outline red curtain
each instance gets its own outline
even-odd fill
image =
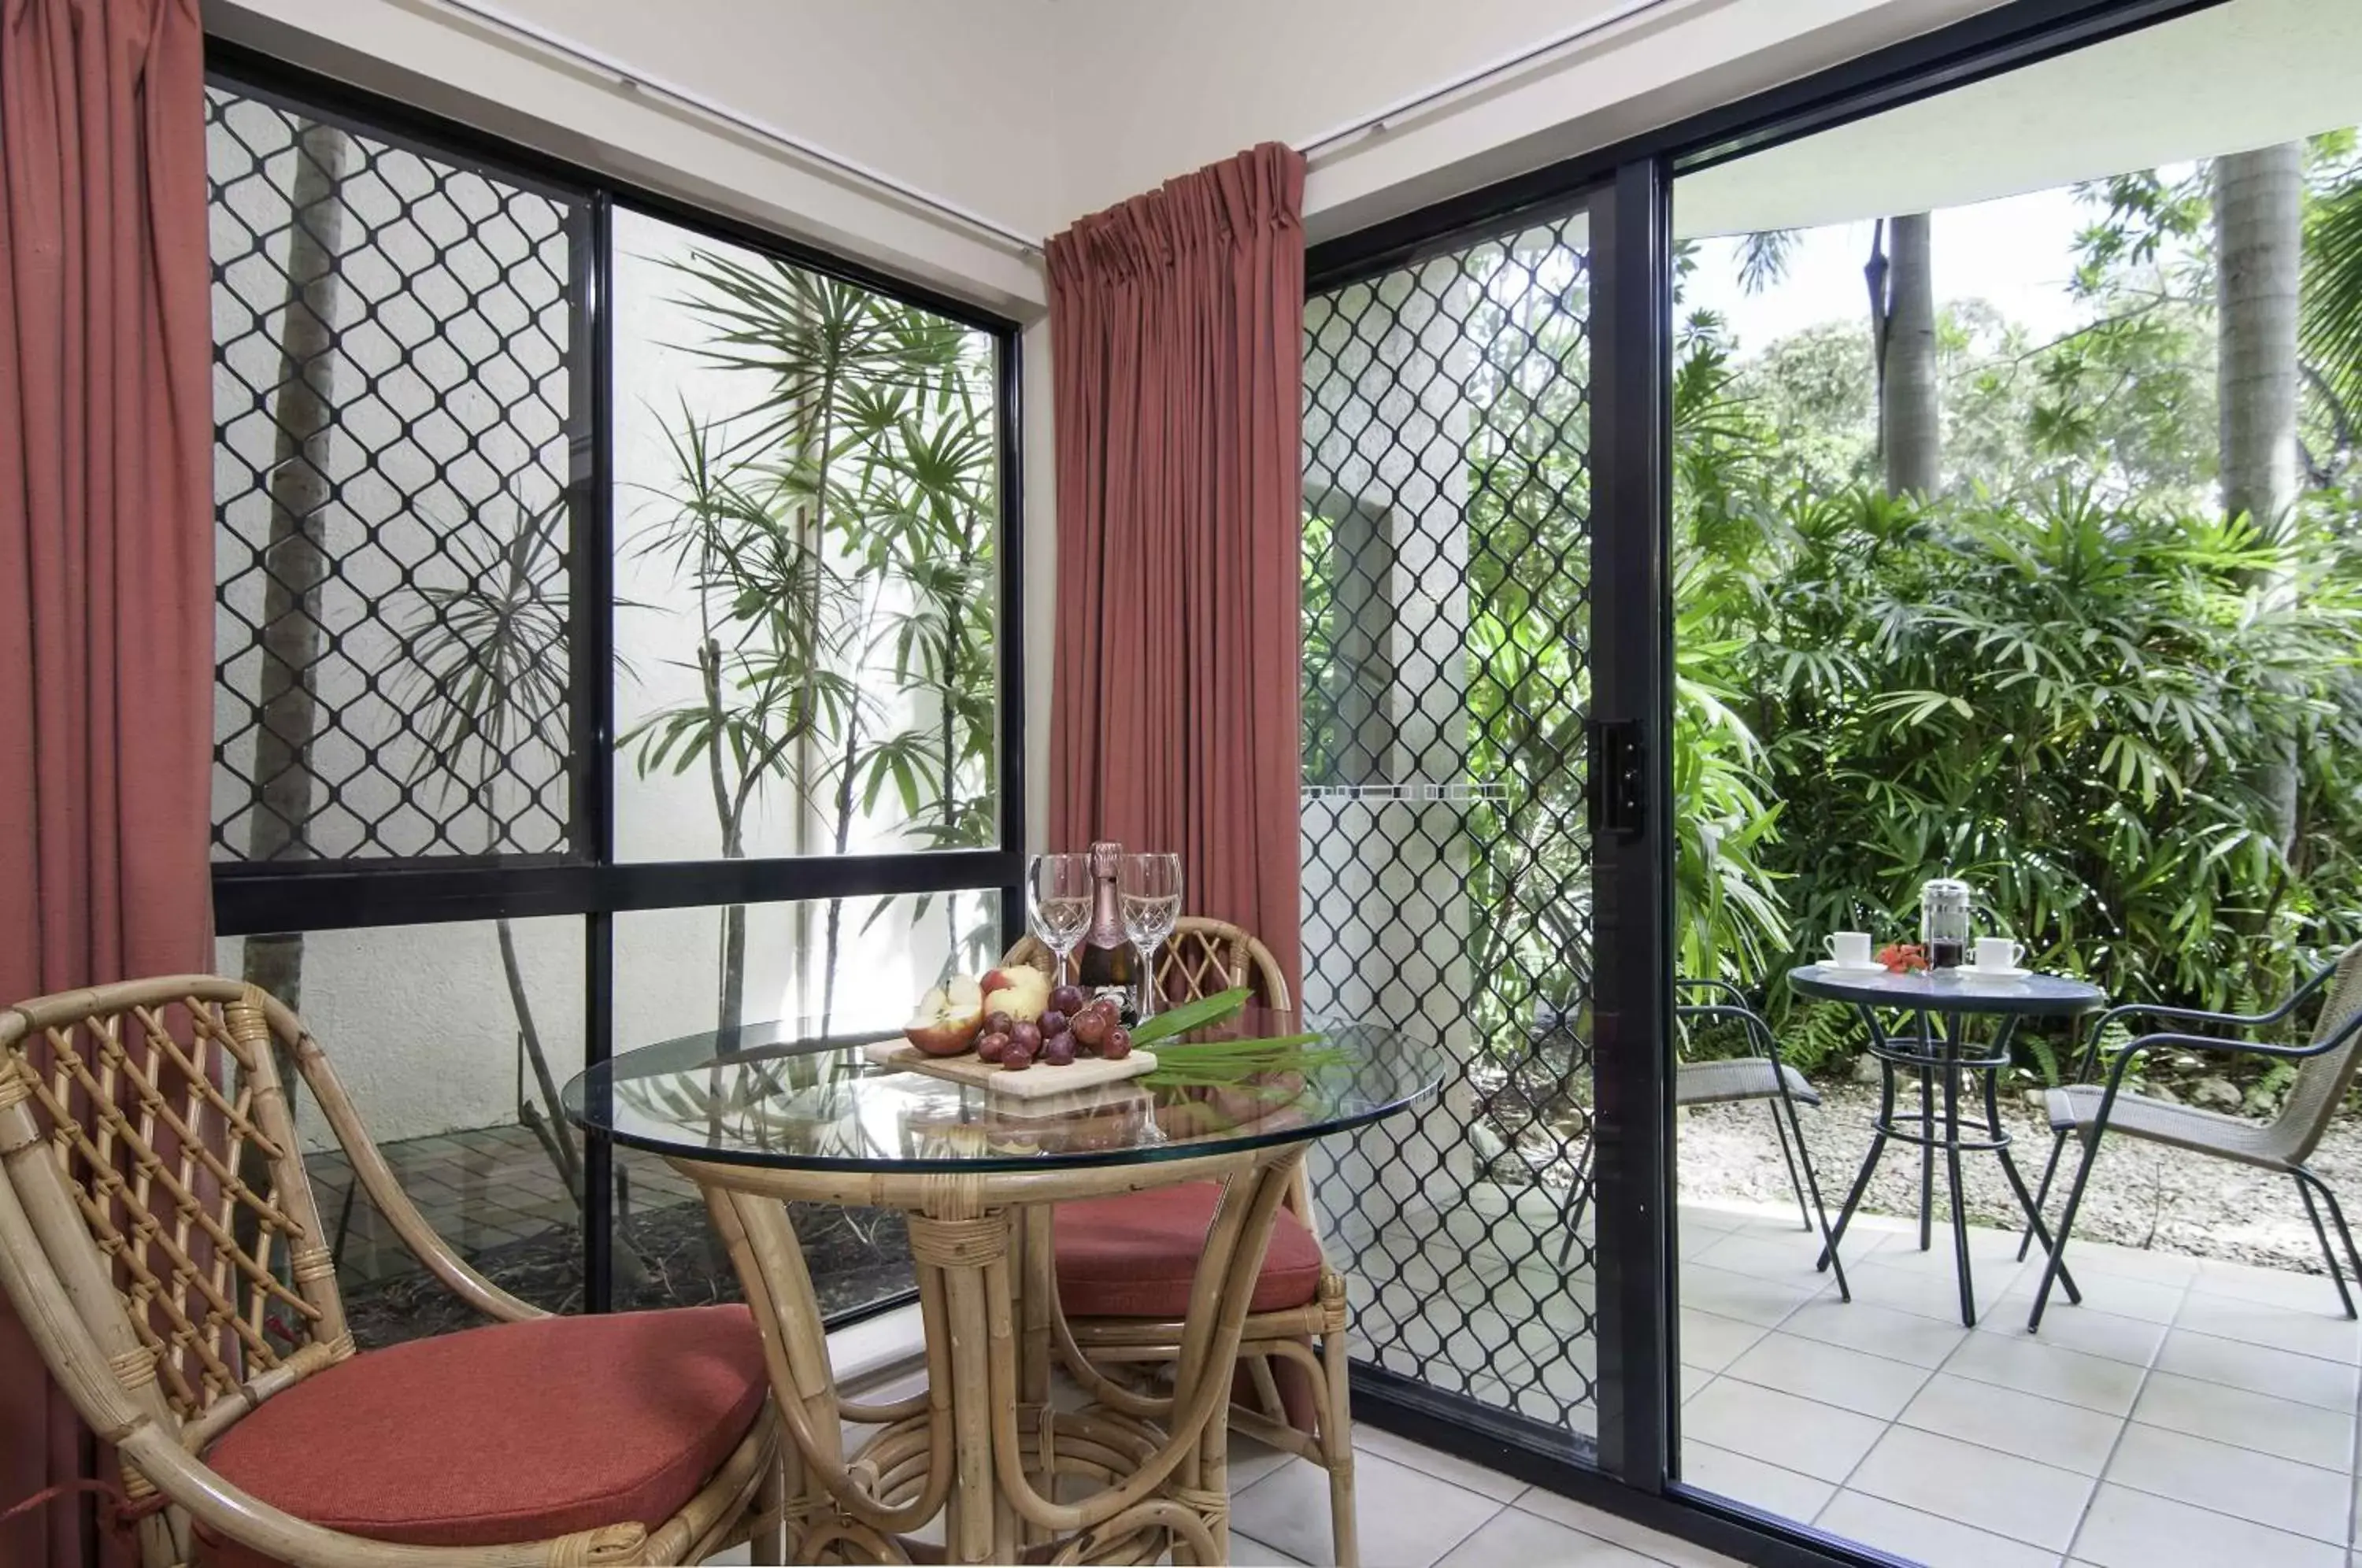
[[[207,852],[213,653],[210,348],[202,30],[196,0],[0,0],[0,730],[11,755],[0,777],[0,881],[12,912],[0,925],[0,1002],[142,974],[212,967]],[[44,1487],[94,1474],[87,1440],[5,1303],[0,1301],[0,1509]],[[67,1499],[5,1527],[0,1561],[81,1568],[91,1512],[83,1499]]]
[[[1054,378],[1058,545],[1049,825],[1054,845],[1078,849],[1095,836],[1182,855],[1189,911],[1234,922],[1260,935],[1300,989],[1299,743],[1303,158],[1289,148],[1269,143],[1077,223],[1048,244]]]

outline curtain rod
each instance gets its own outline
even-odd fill
[[[727,106],[703,94],[656,77],[613,56],[554,32],[482,0],[430,0],[434,7],[458,12],[613,79],[613,87],[667,101],[762,140],[785,149],[801,159],[885,191],[904,203],[948,219],[1024,254],[1040,254],[1043,241],[1008,227],[957,203],[927,193],[878,170],[830,150],[801,137]]]
[[[1645,14],[1685,4],[1690,0],[1621,0],[1606,10],[1546,39],[1454,77],[1444,83],[1396,100],[1370,115],[1296,145],[1310,162],[1318,163],[1328,153],[1359,138],[1388,130],[1393,121],[1484,83],[1591,37],[1621,26]]]

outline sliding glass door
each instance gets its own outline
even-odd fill
[[[1353,1289],[1360,1397],[1396,1400],[1589,1461],[1601,1444],[1601,1295],[1628,1276],[1603,1257],[1595,1192],[1601,1129],[1594,1114],[1603,964],[1637,971],[1655,963],[1649,924],[1616,921],[1598,846],[1639,823],[1639,790],[1595,798],[1595,783],[1642,765],[1650,725],[1638,708],[1609,710],[1596,679],[1601,585],[1616,566],[1601,537],[1595,236],[1613,190],[1319,284],[1308,303],[1306,341],[1303,858],[1307,1006],[1377,1017],[1442,1039],[1455,1066],[1442,1096],[1419,1115],[1316,1154],[1315,1195]]]

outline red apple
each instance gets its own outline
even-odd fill
[[[955,977],[948,986],[929,990],[902,1031],[911,1043],[926,1055],[937,1056],[955,1055],[967,1050],[976,1039],[984,1019],[982,997],[974,981],[965,977]]]

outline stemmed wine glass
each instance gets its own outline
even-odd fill
[[[1142,997],[1137,1014],[1142,1021],[1153,1015],[1158,1001],[1157,953],[1177,924],[1182,899],[1183,879],[1179,856],[1171,854],[1133,854],[1123,856],[1119,868],[1118,889],[1120,917],[1125,934],[1140,954],[1142,965]]]
[[[1030,862],[1028,877],[1028,911],[1031,932],[1054,954],[1054,980],[1064,982],[1069,955],[1084,938],[1091,921],[1093,887],[1090,858],[1087,854],[1062,853],[1035,855]]]

